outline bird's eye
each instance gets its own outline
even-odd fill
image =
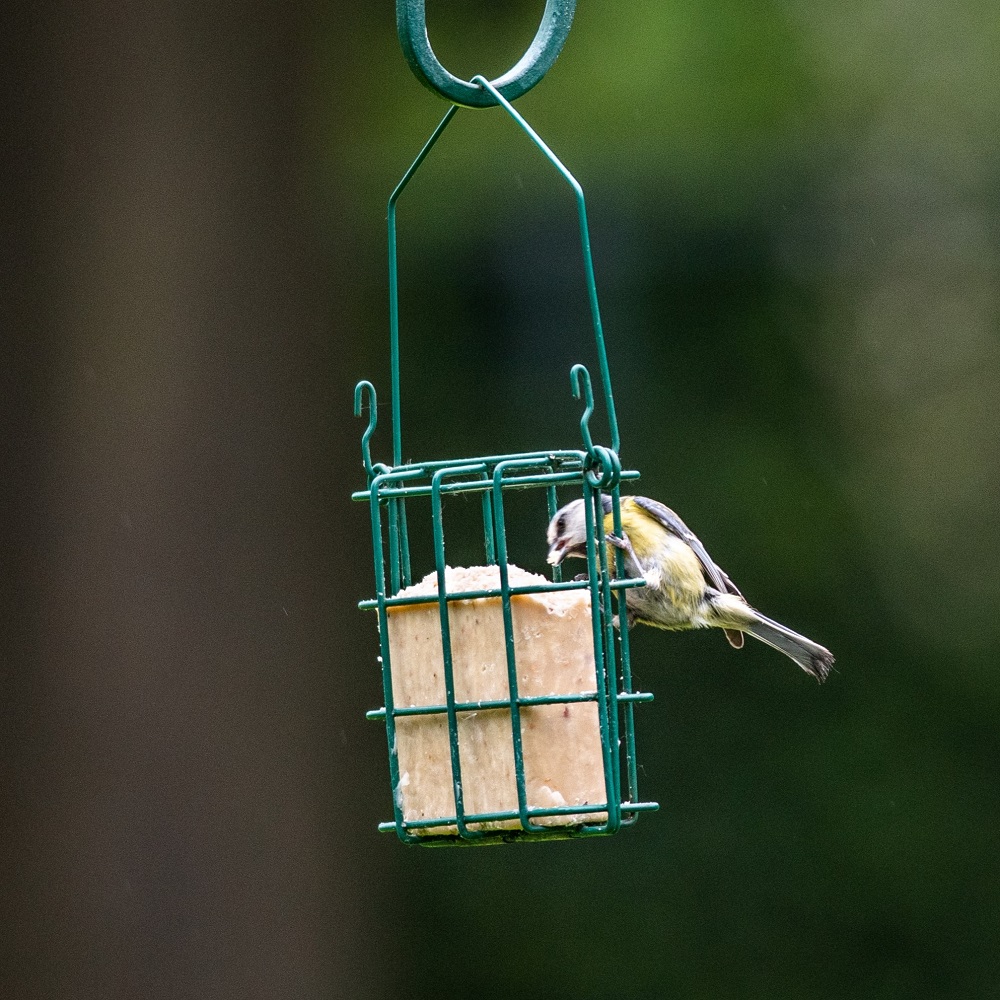
[[[562,534],[565,528],[565,516],[560,516],[557,521],[556,528],[558,534]]]

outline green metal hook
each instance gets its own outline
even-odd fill
[[[588,424],[594,409],[594,397],[591,380],[588,369],[582,364],[578,363],[571,370],[571,385],[574,398],[585,398],[585,408],[580,423],[581,433],[586,450],[592,464],[588,469],[587,477],[593,487],[602,490],[608,490],[617,486],[621,477],[621,466],[616,449],[594,445]]]
[[[477,84],[459,79],[443,67],[431,48],[426,27],[425,0],[397,0],[397,30],[405,58],[421,83],[454,104],[469,108],[495,107],[495,100]],[[539,28],[530,46],[522,57],[512,68],[491,83],[509,101],[514,101],[536,85],[551,67],[560,53],[568,35],[575,10],[576,0],[547,0]]]
[[[377,400],[376,391],[372,383],[366,380],[362,380],[355,386],[354,415],[359,418],[362,414],[363,396],[367,394],[367,401],[369,412],[369,421],[368,426],[362,437],[361,446],[364,465],[370,479],[375,473],[370,454],[370,440],[376,428],[377,422]]]
[[[594,410],[594,397],[591,380],[588,369],[582,364],[578,363],[571,368],[571,385],[573,394],[576,399],[585,398],[585,408],[580,423],[581,434],[586,449],[589,455],[594,455],[594,447],[589,427],[589,422]]]

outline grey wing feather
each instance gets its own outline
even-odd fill
[[[635,496],[633,501],[662,524],[664,528],[683,540],[692,548],[701,563],[709,581],[715,589],[722,593],[730,593],[742,598],[742,594],[724,571],[714,562],[701,542],[676,513],[661,503],[645,497]]]
[[[743,599],[743,595],[727,575],[712,559],[696,535],[688,528],[677,514],[659,502],[643,497],[635,496],[634,501],[662,524],[664,528],[674,534],[688,544],[697,556],[711,585],[721,593],[730,593]],[[730,629],[724,629],[726,637],[732,648],[741,649],[745,643],[742,632]]]

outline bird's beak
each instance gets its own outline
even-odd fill
[[[566,540],[562,538],[557,538],[550,546],[547,557],[547,563],[553,566],[557,566],[561,564],[566,554]]]

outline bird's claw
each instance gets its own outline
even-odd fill
[[[633,612],[627,610],[626,615],[626,628],[631,629],[635,623],[635,616]],[[621,622],[619,614],[615,614],[612,620],[614,628],[617,630],[621,630]]]
[[[622,551],[634,563],[638,565],[638,559],[628,535],[623,532],[622,536],[611,534],[605,535],[605,541],[612,546]]]

